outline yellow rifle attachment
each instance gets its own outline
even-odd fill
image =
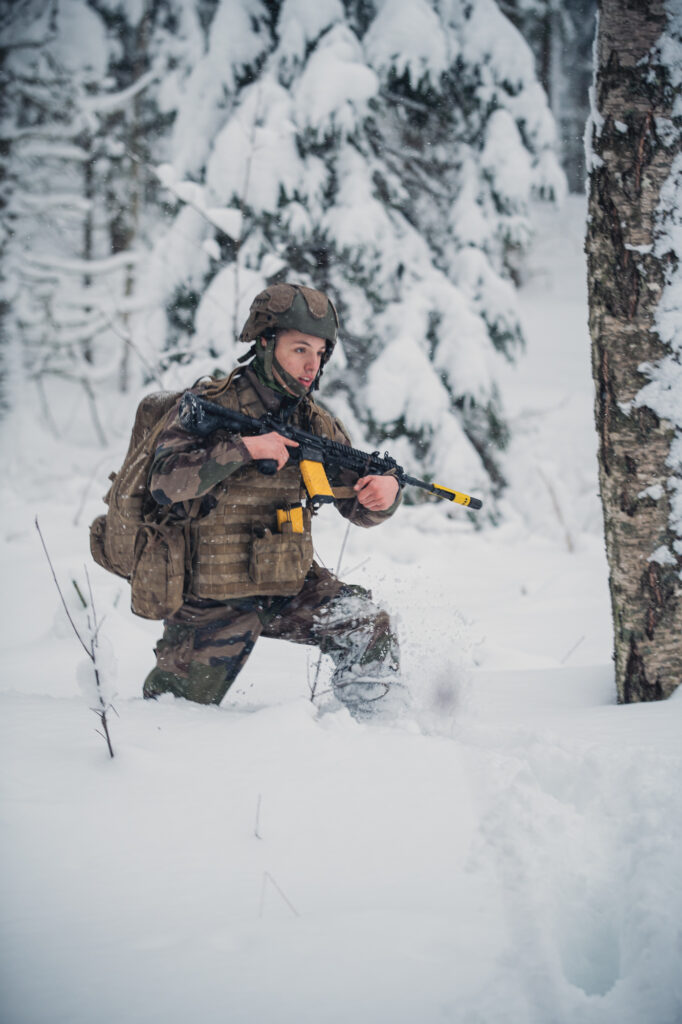
[[[303,533],[303,510],[301,505],[297,505],[289,508],[276,510],[277,520],[277,524],[279,532]]]
[[[302,477],[310,499],[314,504],[334,502],[334,493],[327,477],[324,466],[321,462],[302,458],[299,464]]]
[[[481,504],[480,500],[464,493],[436,484],[432,484],[428,489],[439,496],[443,498],[464,506],[470,506],[476,509],[480,508]]]

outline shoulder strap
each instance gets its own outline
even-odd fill
[[[200,387],[204,395],[212,400],[223,394],[232,384],[235,379],[244,372],[244,367],[237,366],[227,377],[217,379],[210,377],[209,378],[203,377],[198,379],[192,387],[192,391]]]

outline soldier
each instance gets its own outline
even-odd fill
[[[345,584],[312,560],[311,509],[303,504],[305,493],[298,463],[289,461],[289,450],[297,444],[275,432],[246,438],[218,431],[203,440],[189,434],[179,425],[177,405],[169,414],[161,434],[149,477],[149,491],[161,510],[199,508],[191,523],[191,571],[182,608],[165,621],[164,633],[156,648],[156,666],[144,681],[144,697],[151,698],[166,692],[202,703],[220,703],[261,635],[319,647],[333,659],[332,692],[357,718],[404,703],[404,691],[398,680],[399,654],[397,641],[387,613],[373,603],[369,591]],[[310,397],[337,342],[338,318],[333,304],[323,292],[292,284],[277,284],[262,291],[254,300],[239,340],[252,344],[251,349],[217,395],[213,383],[212,400],[257,418],[268,410],[305,429],[350,445],[344,426]],[[361,477],[345,472],[337,482],[347,494],[335,502],[340,512],[354,524],[368,528],[386,521],[400,505],[400,486],[394,474]],[[278,471],[271,477],[258,472],[257,460],[274,459]]]

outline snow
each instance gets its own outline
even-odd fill
[[[366,112],[367,103],[376,93],[379,87],[379,81],[374,71],[363,63],[361,46],[352,32],[344,26],[339,25],[331,29],[308,60],[306,67],[294,90],[297,123],[314,129],[322,135],[331,134],[336,130],[352,133],[360,116]]]
[[[422,82],[429,81],[436,89],[439,84],[439,79],[456,57],[452,36],[442,31],[438,15],[425,0],[409,0],[400,4],[383,3],[364,38],[363,43],[369,62],[384,73],[393,70],[398,78],[406,75],[413,88],[419,87]]]
[[[305,0],[284,0],[277,24],[279,48],[289,59],[299,63],[304,62],[306,45],[315,41],[330,25],[343,20],[344,12],[340,0],[320,0],[313,5]]]
[[[179,198],[183,203],[196,209],[206,220],[232,239],[238,240],[241,234],[243,217],[239,209],[227,207],[206,207],[206,191],[204,187],[192,181],[177,181],[175,170],[171,165],[165,164],[157,167],[155,172],[161,184]]]
[[[434,501],[400,510],[390,524],[373,531],[351,530],[341,575],[368,586],[396,615],[414,708],[396,723],[357,723],[343,710],[307,699],[316,655],[294,646],[263,640],[221,708],[139,696],[160,626],[131,616],[127,586],[89,562],[87,524],[100,510],[107,472],[121,460],[127,411],[117,408],[118,449],[97,450],[94,438],[70,446],[21,414],[3,429],[4,498],[0,523],[6,598],[0,628],[4,665],[1,684],[3,1019],[8,1024],[246,1022],[513,1022],[517,1024],[675,1024],[681,1019],[682,821],[681,694],[656,705],[616,706],[612,664],[610,614],[597,487],[582,242],[584,204],[572,198],[561,213],[544,212],[520,300],[528,352],[501,380],[515,435],[504,468],[510,482],[502,523],[477,530],[465,511]],[[86,594],[85,563],[93,586],[107,686],[117,686],[109,721],[115,755],[111,761],[92,711],[84,653],[68,625],[32,522],[37,514],[72,616],[87,636],[86,616],[71,580]],[[329,508],[319,518],[317,553],[331,567],[337,562],[345,527]],[[453,477],[443,483],[466,490],[467,480]],[[59,407],[63,418],[87,414]]]
[[[495,183],[496,191],[506,196],[512,208],[522,208],[527,196],[527,184],[530,172],[531,157],[524,147],[516,123],[507,111],[498,110],[490,117],[487,127],[487,138],[482,154],[482,167]]]
[[[200,172],[210,144],[226,115],[224,107],[226,94],[233,88],[240,72],[258,61],[267,42],[267,32],[262,25],[265,15],[264,5],[257,0],[219,0],[211,25],[207,50],[201,62],[190,61],[191,70],[186,79],[178,88],[177,98],[181,97],[183,101],[178,107],[178,115],[174,124],[172,154],[174,164],[180,175],[192,175]]]
[[[465,60],[479,67],[480,83],[478,90],[479,98],[490,103],[492,108],[499,107],[510,112],[517,122],[523,122],[525,134],[539,151],[554,146],[556,129],[548,107],[542,102],[543,96],[542,88],[535,76],[534,58],[530,47],[493,0],[479,0],[469,8],[468,16],[462,24],[462,54]],[[554,170],[553,176],[556,183],[561,179]],[[455,6],[461,6],[461,0],[453,0]]]
[[[107,65],[107,43],[101,20],[82,0],[64,0],[60,13],[60,31],[56,33],[45,25],[42,40],[43,45],[47,43],[54,58],[70,70],[78,72],[86,69],[99,77],[104,77]]]

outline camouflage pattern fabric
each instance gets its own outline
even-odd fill
[[[165,623],[164,635],[156,647],[157,664],[144,683],[144,697],[155,697],[164,692],[202,703],[219,703],[243,667],[260,635],[318,647],[334,661],[333,690],[338,699],[355,711],[386,695],[390,687],[395,693],[399,659],[398,646],[387,614],[373,603],[367,590],[346,586],[327,571],[314,564],[296,596],[246,596],[211,601],[186,592],[184,606]],[[220,508],[233,505],[229,494],[241,490],[248,475],[254,474],[253,517],[262,521],[262,501],[258,494],[263,481],[240,438],[220,431],[202,440],[188,434],[179,424],[177,407],[167,415],[150,472],[149,488],[158,505],[188,515],[191,502],[203,498],[200,518],[193,525],[198,533]],[[217,399],[229,408],[241,408],[253,416],[280,411],[284,399],[262,383],[251,367],[247,367]],[[307,396],[295,409],[293,421],[314,432],[348,445],[350,440],[342,424]],[[391,508],[381,512],[368,511],[353,498],[337,500],[336,507],[351,523],[368,528],[385,522],[400,505],[400,493]],[[344,471],[332,482],[334,486],[352,487],[358,475]],[[233,543],[242,543],[236,534]],[[229,534],[229,523],[222,528]]]
[[[191,438],[181,426],[178,419],[177,405],[169,416],[161,434],[149,477],[149,489],[152,497],[161,508],[206,495],[212,488],[251,461],[251,456],[239,437],[218,431],[206,439]]]
[[[398,683],[399,661],[398,641],[392,631],[388,614],[373,603],[370,593],[362,588],[345,585],[327,570],[314,564],[300,592],[294,597],[252,598],[227,603],[189,602],[165,624],[164,635],[156,647],[157,665],[144,681],[144,696],[151,699],[165,692],[201,703],[219,704],[245,664],[258,638],[262,636],[318,647],[331,658],[335,665],[331,686],[337,698],[359,717]]]
[[[246,466],[253,465],[250,454],[239,437],[218,431],[206,439],[199,439],[188,434],[179,424],[177,405],[168,415],[160,436],[149,479],[149,490],[160,508],[182,503],[184,512],[189,510],[188,503],[201,496],[209,496],[212,489]],[[328,414],[316,415],[317,404],[308,398],[301,403],[292,421],[349,446],[349,437],[340,421]],[[353,499],[342,499],[335,504],[339,512],[356,526],[371,527],[383,523],[395,512],[401,501],[400,492],[389,510],[374,512],[366,509]],[[279,412],[283,399],[261,382],[249,366],[242,376],[258,397],[258,407],[249,410],[249,415],[258,417],[266,411]],[[352,486],[358,479],[357,474],[344,471],[331,483],[342,486]],[[227,401],[231,393],[227,392],[219,401],[231,408],[239,408],[239,403]]]

